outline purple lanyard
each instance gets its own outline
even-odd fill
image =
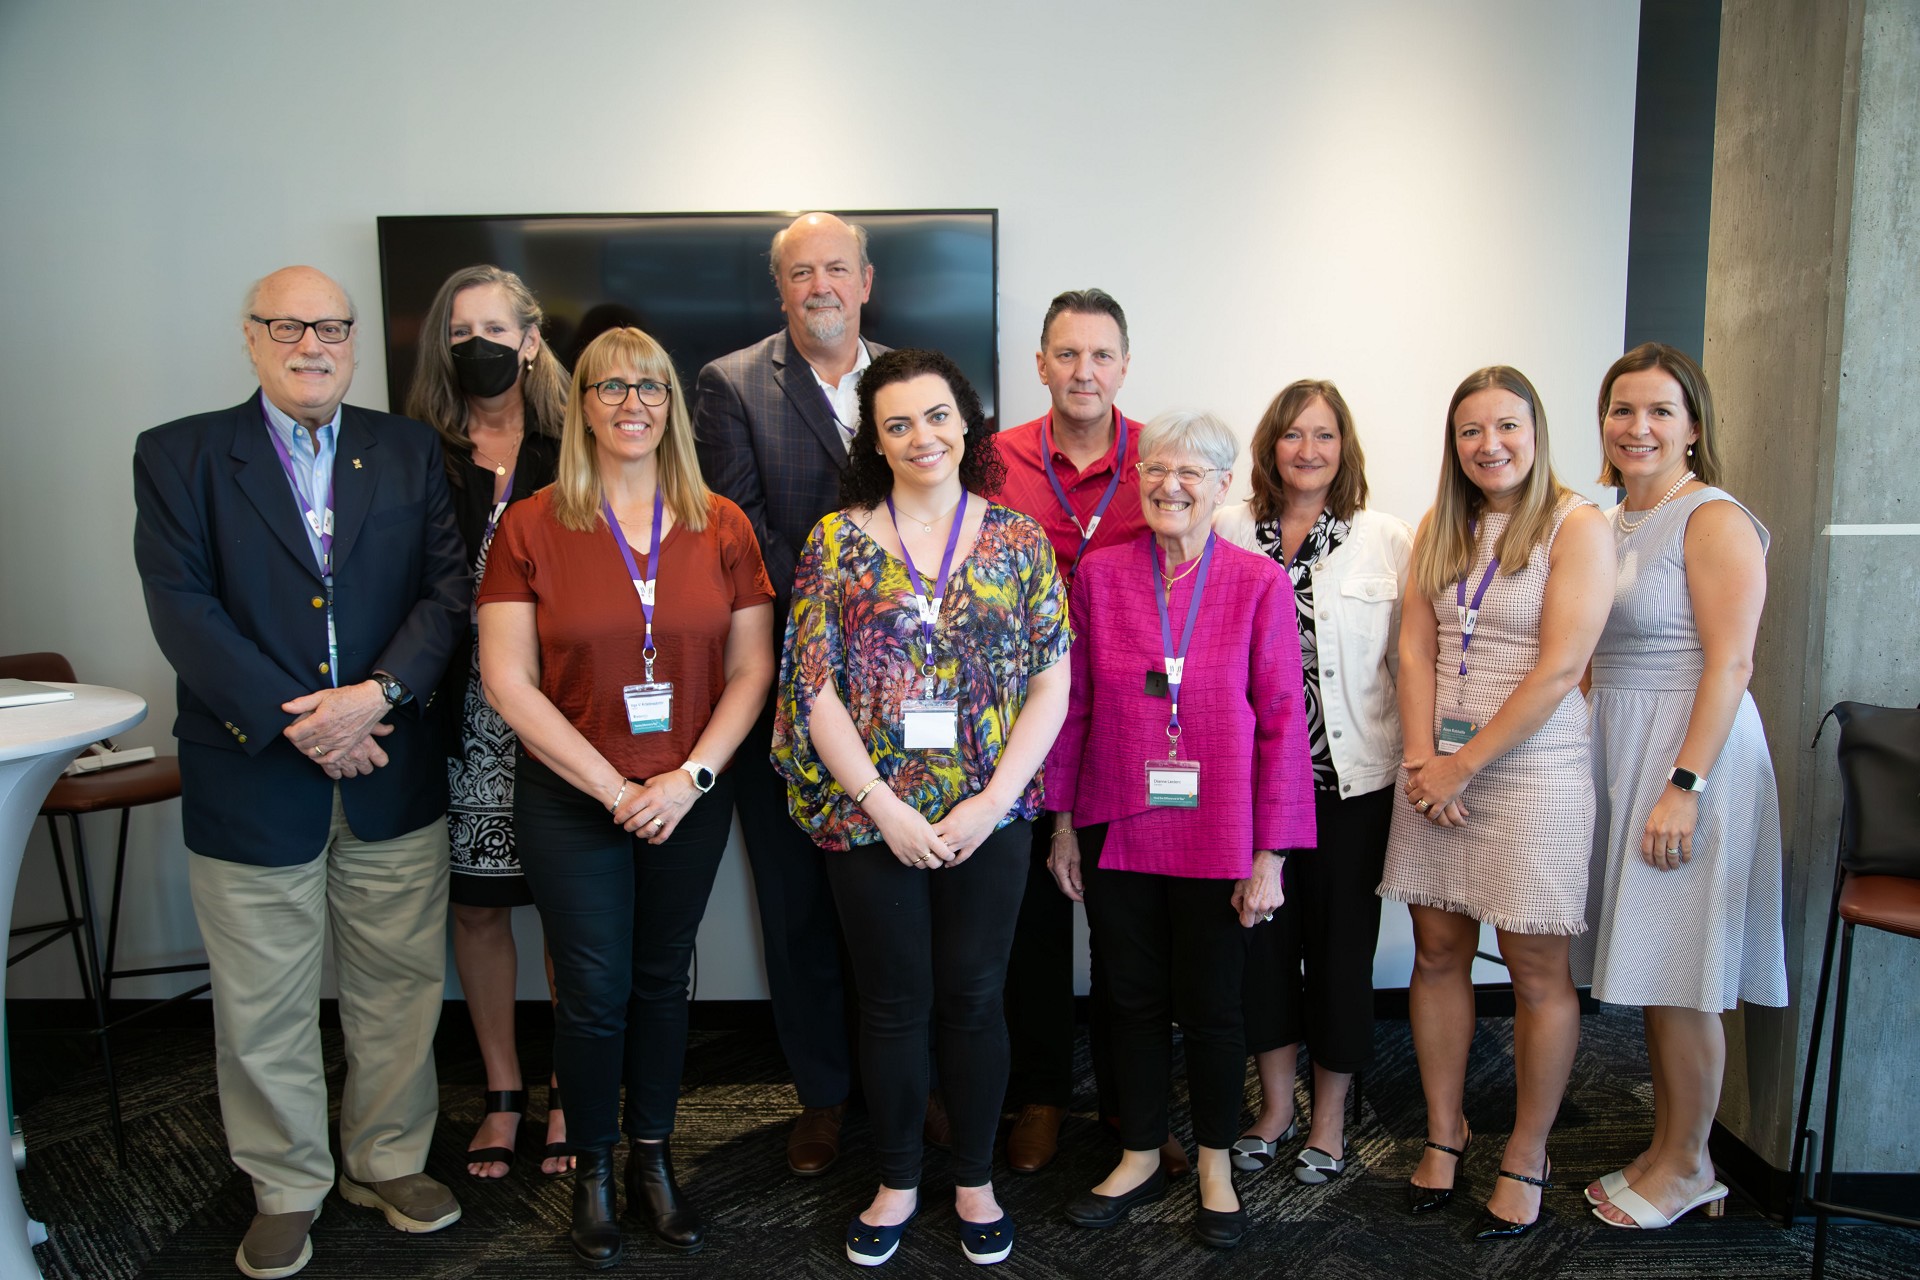
[[[1465,590],[1465,574],[1456,583],[1456,600],[1461,628],[1461,659],[1459,674],[1463,679],[1468,675],[1467,652],[1476,630],[1478,612],[1486,593],[1499,565],[1499,558],[1494,554],[1481,578],[1470,605],[1467,601]],[[1477,545],[1477,521],[1470,526],[1470,533],[1475,536]]]
[[[1179,696],[1186,656],[1192,637],[1215,546],[1215,534],[1209,533],[1200,558],[1188,612],[1178,650],[1174,650],[1168,608],[1168,589],[1165,583],[1160,551],[1151,534],[1147,535],[1154,578],[1155,598],[1162,636],[1170,703],[1170,717],[1167,734],[1171,745],[1177,743],[1181,730],[1178,713]]]
[[[645,578],[642,577],[633,552],[607,499],[603,496],[602,507],[604,516],[620,551],[641,603],[645,622],[645,639],[643,654],[646,682],[653,683],[653,663],[658,655],[653,642],[653,621],[655,609],[655,594],[664,506],[662,489],[657,485],[653,503],[651,536]]]
[[[926,683],[926,695],[931,697],[935,672],[933,659],[935,627],[967,511],[969,493],[963,489],[935,585],[935,592],[930,600],[920,589],[921,579],[900,530],[896,512],[890,493],[885,500],[909,575],[926,649],[922,670]]]
[[[324,508],[322,512],[316,512],[302,488],[288,449],[270,419],[266,419],[270,438],[277,456],[303,514],[303,519],[320,543],[320,568],[323,579],[331,575],[331,555],[333,543],[333,477],[329,475]]]
[[[513,492],[513,483],[515,472],[509,472],[507,476],[506,490],[502,498],[491,507],[484,534],[483,546],[490,542],[507,505],[511,503]]]
[[[1085,553],[1121,481],[1128,436],[1128,423],[1116,408],[1114,416],[1118,426],[1112,477],[1086,524],[1082,525],[1061,482],[1053,469],[1050,425],[1051,413],[1042,417],[1040,430],[1042,453],[1042,468],[1061,506],[1082,536],[1072,565],[1067,568],[1068,577]]]

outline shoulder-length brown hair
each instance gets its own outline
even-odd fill
[[[499,284],[506,292],[516,320],[523,329],[540,330],[545,318],[539,302],[517,274],[494,265],[480,264],[457,270],[440,286],[421,325],[413,378],[406,404],[407,414],[434,427],[445,443],[450,474],[460,476],[454,460],[471,454],[472,444],[467,429],[469,410],[466,396],[460,390],[453,365],[449,337],[451,308],[457,295],[469,288]],[[521,373],[520,385],[524,401],[524,429],[529,432],[558,438],[566,402],[566,372],[549,349],[543,334],[533,357]]]
[[[658,380],[669,387],[667,430],[656,448],[658,483],[675,520],[691,531],[701,531],[707,523],[711,494],[699,468],[686,401],[688,389],[678,380],[669,354],[655,339],[635,327],[622,327],[606,331],[585,347],[576,364],[565,409],[553,503],[554,517],[564,528],[590,533],[603,523],[601,508],[604,492],[598,469],[597,451],[589,433],[584,404],[589,386],[631,369],[638,378]]]
[[[1352,413],[1336,385],[1330,380],[1300,379],[1288,385],[1275,397],[1259,421],[1251,443],[1251,511],[1257,523],[1278,520],[1285,507],[1285,494],[1275,455],[1279,438],[1317,398],[1325,401],[1335,417],[1340,437],[1339,465],[1325,504],[1337,520],[1350,520],[1355,511],[1365,507],[1369,491],[1365,473],[1365,456],[1355,430]]]
[[[1409,573],[1416,588],[1424,595],[1437,594],[1472,570],[1476,550],[1473,526],[1485,504],[1485,496],[1462,469],[1455,444],[1455,415],[1461,403],[1473,393],[1502,388],[1526,403],[1534,428],[1534,460],[1517,502],[1494,551],[1503,576],[1525,569],[1533,549],[1548,539],[1556,506],[1570,490],[1557,477],[1551,466],[1547,419],[1537,391],[1524,373],[1504,364],[1477,370],[1460,383],[1448,404],[1443,433],[1443,453],[1435,503],[1422,525]]]
[[[1683,351],[1663,343],[1645,342],[1625,353],[1609,367],[1600,386],[1597,411],[1602,437],[1602,465],[1598,481],[1612,487],[1624,487],[1616,467],[1605,458],[1604,433],[1613,384],[1624,374],[1658,368],[1672,376],[1682,391],[1685,406],[1699,435],[1691,451],[1690,467],[1699,479],[1710,486],[1720,484],[1721,471],[1714,445],[1715,413],[1709,385],[1701,367]]]

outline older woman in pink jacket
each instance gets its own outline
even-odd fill
[[[1067,1217],[1079,1225],[1104,1228],[1166,1191],[1158,1150],[1167,1131],[1172,1021],[1183,1028],[1201,1192],[1196,1231],[1206,1244],[1232,1249],[1243,1236],[1247,1219],[1232,1185],[1229,1149],[1238,1133],[1245,1057],[1240,990],[1250,927],[1280,905],[1284,853],[1315,844],[1314,806],[1291,585],[1278,565],[1212,536],[1212,516],[1228,489],[1238,441],[1208,414],[1167,414],[1146,425],[1140,441],[1141,500],[1150,535],[1088,555],[1072,584],[1072,688],[1068,718],[1046,762],[1046,805],[1056,815],[1051,865],[1064,893],[1086,903],[1095,952],[1108,988],[1124,1156],[1108,1178],[1068,1206]]]

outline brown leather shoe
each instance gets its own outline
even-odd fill
[[[941,1150],[951,1150],[953,1136],[951,1120],[940,1093],[936,1092],[929,1095],[923,1128],[923,1139],[926,1145]]]
[[[1006,1156],[1009,1167],[1017,1173],[1035,1173],[1051,1163],[1058,1153],[1060,1128],[1066,1112],[1066,1108],[1040,1104],[1027,1104],[1020,1112],[1009,1134],[1006,1145]]]
[[[799,1176],[815,1176],[825,1173],[836,1161],[840,1152],[840,1137],[846,1106],[845,1102],[831,1107],[805,1107],[791,1129],[787,1144],[787,1158],[790,1171]]]
[[[1169,1136],[1160,1149],[1161,1167],[1170,1181],[1181,1178],[1191,1172],[1191,1162],[1183,1146],[1176,1138]]]

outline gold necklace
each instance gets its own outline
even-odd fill
[[[1177,570],[1171,575],[1162,572],[1161,576],[1169,588],[1193,571],[1199,563],[1199,558],[1197,557],[1186,563],[1184,567]]]
[[[476,443],[470,441],[473,445],[473,452],[478,457],[485,458],[494,469],[496,475],[504,477],[508,472],[508,466],[491,457]],[[515,457],[524,437],[523,432],[521,437],[516,438],[509,452]]]
[[[1622,533],[1631,533],[1635,531],[1671,500],[1685,484],[1695,478],[1695,473],[1689,469],[1667,492],[1663,497],[1636,520],[1629,523],[1623,503],[1619,524]]]
[[[958,507],[960,501],[956,500],[955,504],[944,512],[938,515],[930,522],[923,521],[921,517],[910,512],[906,513],[909,520],[921,526],[924,533],[932,534],[935,530],[936,525],[945,521]],[[894,505],[894,512],[899,512],[899,506],[897,501]]]

